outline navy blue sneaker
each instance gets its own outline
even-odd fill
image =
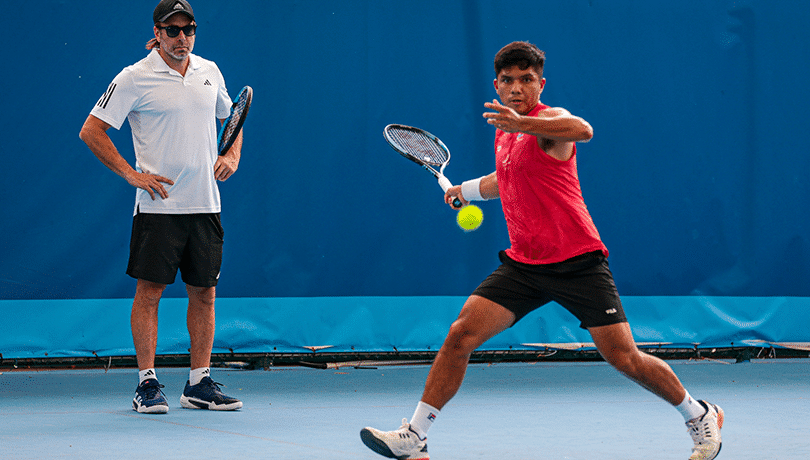
[[[241,401],[235,398],[230,397],[222,393],[219,388],[220,384],[215,382],[209,377],[203,377],[199,384],[193,386],[187,381],[182,395],[180,399],[182,407],[192,409],[227,410],[235,410],[240,409],[243,405]]]
[[[162,391],[163,386],[155,379],[147,379],[138,385],[136,389],[136,395],[133,401],[133,409],[139,413],[164,414],[168,412],[169,408],[168,403]]]

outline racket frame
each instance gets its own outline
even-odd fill
[[[219,155],[224,155],[233,145],[241,130],[246,118],[252,101],[253,89],[249,86],[245,86],[239,92],[232,105],[230,114],[225,120],[220,128],[217,143],[218,151]],[[222,139],[227,131],[231,130],[231,125],[233,126],[231,134],[227,139]],[[244,108],[239,112],[235,111],[244,99]]]
[[[446,145],[437,137],[429,132],[422,129],[406,125],[396,124],[389,124],[384,129],[384,137],[388,144],[399,154],[413,162],[421,166],[435,177],[444,192],[445,192],[454,185],[444,176],[443,172],[450,160],[450,152]],[[391,133],[396,130],[403,131],[408,131],[426,137],[442,150],[446,155],[446,159],[440,163],[426,160],[417,156],[411,151],[407,150]],[[453,205],[456,209],[461,207],[461,201],[456,197],[454,197]],[[438,171],[433,167],[438,166]]]

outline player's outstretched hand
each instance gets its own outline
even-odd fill
[[[487,123],[505,132],[512,133],[520,131],[520,121],[522,117],[516,111],[509,107],[503,105],[495,99],[490,103],[484,103],[485,107],[496,112],[484,112],[483,117],[487,119]]]

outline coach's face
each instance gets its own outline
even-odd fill
[[[159,29],[156,24],[154,30],[155,36],[160,43],[160,51],[168,57],[178,61],[182,61],[186,60],[193,49],[196,35],[188,36],[181,30],[176,37],[170,37],[165,29]],[[162,27],[175,26],[181,28],[192,24],[192,20],[187,15],[180,13],[176,13],[168,18],[165,22],[158,24]]]

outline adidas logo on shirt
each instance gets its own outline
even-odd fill
[[[208,79],[206,79],[203,85],[206,86],[212,86],[212,85]]]

